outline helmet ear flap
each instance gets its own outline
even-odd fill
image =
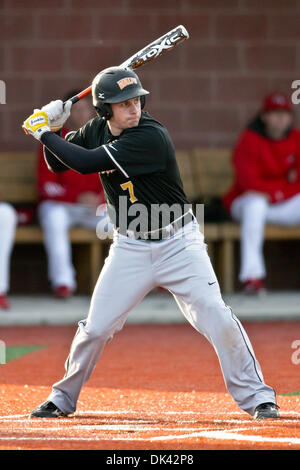
[[[104,103],[103,104],[99,104],[97,108],[95,105],[95,109],[100,118],[107,121],[113,116],[112,109],[110,105],[111,104]]]

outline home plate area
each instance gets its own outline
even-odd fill
[[[280,397],[279,401],[282,411],[280,420],[257,421],[237,408],[228,394],[198,393],[173,393],[124,390],[97,390],[87,388],[83,395],[78,412],[66,418],[48,419],[29,419],[27,414],[9,414],[0,417],[0,449],[7,449],[157,449],[181,450],[212,449],[300,449],[300,405],[298,397]],[[18,391],[19,406],[28,394]],[[43,390],[36,389],[32,391],[36,397],[43,394]],[[99,409],[99,402],[105,405]],[[113,406],[107,406],[110,400]]]
[[[47,399],[52,384],[64,375],[64,364],[76,327],[2,327],[2,337],[6,345],[6,364],[1,365],[0,408],[0,449],[149,450],[278,449],[300,449],[300,397],[299,366],[291,360],[293,341],[299,337],[299,322],[271,322],[267,323],[247,323],[246,327],[263,370],[266,382],[276,390],[281,419],[258,421],[240,409],[226,390],[217,357],[214,350],[207,340],[188,325],[128,325],[107,345],[90,379],[83,387],[75,415],[53,419],[28,419],[30,412]]]

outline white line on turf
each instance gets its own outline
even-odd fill
[[[119,441],[146,441],[153,442],[158,441],[181,440],[190,439],[199,437],[216,440],[235,440],[251,442],[262,442],[287,443],[296,445],[300,445],[300,438],[294,437],[273,437],[257,435],[248,435],[242,434],[239,432],[252,431],[258,431],[262,429],[260,426],[252,427],[243,426],[246,422],[240,421],[240,427],[229,430],[211,430],[211,428],[206,428],[199,430],[199,428],[192,428],[182,427],[174,429],[175,428],[148,427],[136,425],[106,425],[76,425],[69,428],[71,430],[84,430],[115,431],[126,432],[127,431],[146,432],[151,432],[155,431],[166,432],[172,432],[172,435],[165,435],[149,437],[101,436],[88,437],[46,436],[41,437],[35,436],[18,437],[14,436],[4,436],[0,437],[0,443],[2,439],[6,441],[12,440],[23,441],[21,440],[45,441],[49,440],[62,441]],[[30,428],[30,431],[59,431],[64,429],[64,426],[53,428]],[[176,434],[181,431],[185,431],[185,434]],[[294,423],[293,419],[287,421]],[[275,423],[268,422],[271,426]],[[275,425],[281,422],[278,420]]]
[[[236,430],[232,432],[230,431],[203,431],[200,433],[202,437],[219,440],[237,440],[241,441],[262,442],[270,442],[295,444],[300,445],[300,438],[288,437],[277,437],[279,438],[266,436],[251,435],[247,435],[236,433]]]
[[[196,437],[200,437],[217,440],[233,440],[253,442],[267,442],[282,443],[300,445],[300,438],[280,437],[281,438],[266,437],[254,435],[246,435],[224,431],[202,431],[192,433],[174,436],[173,435],[167,436],[162,436],[150,438],[126,437],[96,437],[98,436],[90,437],[22,437],[10,436],[0,437],[0,442],[3,441],[145,441],[149,442],[173,440],[179,440],[190,439]]]
[[[53,423],[61,425],[60,429],[64,427],[65,424],[69,423],[75,425],[71,427],[77,426],[81,428],[89,426],[95,426],[99,429],[103,425],[108,425],[112,426],[114,425],[121,426],[129,424],[133,424],[136,426],[145,424],[154,425],[158,422],[149,423],[149,420],[141,420],[135,421],[121,418],[117,419],[109,418],[111,419],[101,419],[101,424],[97,425],[79,424],[74,424],[78,421],[74,418],[62,418],[54,419],[36,418],[32,419],[26,418],[16,418],[10,419],[8,416],[4,419],[0,419],[0,429],[1,427],[1,421],[3,424],[8,422],[19,423],[27,423],[31,426],[32,422],[43,423],[47,426],[46,427]],[[259,422],[252,419],[248,420],[244,419],[213,419],[211,423],[213,425],[237,424],[242,425],[258,423]],[[295,419],[286,419],[282,416],[281,420],[276,420],[276,426],[281,425],[288,423],[296,423]],[[178,420],[178,424],[194,424],[198,421],[192,420]],[[263,421],[264,425],[269,424],[267,425],[271,426],[275,425],[273,421]]]
[[[205,432],[209,432],[209,430],[204,430],[206,429],[199,430],[199,428],[196,432],[185,434],[179,435],[159,436],[158,436],[151,438],[151,441],[169,440],[184,439],[188,439],[194,437],[198,437],[202,436],[202,433]],[[248,430],[253,428],[238,428],[234,430],[237,431],[243,431]]]
[[[4,420],[17,418],[21,418],[29,415],[25,414],[17,414],[15,415],[10,415],[4,416],[0,416],[0,420]]]
[[[78,425],[74,426],[68,426],[68,430],[77,431],[88,431],[92,430],[103,431],[108,431],[131,432],[151,432],[156,431],[165,432],[194,431],[199,431],[199,428],[182,427],[178,428],[149,427],[145,427],[136,425],[127,426],[127,425]],[[50,427],[46,428],[38,427],[30,427],[30,432],[43,432],[47,431],[50,432],[57,431],[61,431],[65,429],[64,427]],[[209,427],[206,427],[201,429],[201,430],[205,429],[209,430]]]
[[[217,413],[201,411],[189,411],[185,410],[171,411],[160,410],[152,411],[142,410],[144,411],[134,410],[88,410],[84,411],[80,411],[76,412],[76,416],[80,416],[88,414],[101,414],[105,415],[124,414],[152,415],[156,415],[156,416],[161,414],[172,415],[212,415],[216,414],[219,415],[245,415],[245,412],[219,412]]]

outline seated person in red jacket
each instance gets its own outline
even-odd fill
[[[240,137],[234,150],[233,159],[233,164],[235,172],[235,181],[233,186],[223,199],[223,203],[233,218],[241,223],[241,264],[239,278],[244,286],[244,291],[248,293],[258,293],[265,290],[264,280],[266,273],[263,253],[264,229],[266,223],[286,226],[295,225],[300,225],[300,132],[293,127],[293,114],[291,102],[288,97],[281,93],[272,93],[265,98],[261,111],[249,125]]]
[[[103,227],[106,234],[110,237],[112,226],[108,219],[105,207],[104,194],[98,173],[83,175],[71,170],[60,173],[52,173],[45,163],[42,144],[39,148],[38,169],[38,191],[40,199],[38,210],[38,216],[44,232],[44,240],[48,261],[48,274],[55,297],[62,298],[70,297],[76,288],[75,272],[72,262],[72,255],[68,232],[70,227],[77,226],[89,227],[95,229],[100,236],[99,227]],[[68,129],[64,127],[61,132],[64,137],[70,130],[76,130],[81,127],[94,116],[94,110],[88,99],[82,99],[73,106],[70,118],[67,122]],[[73,91],[66,99],[77,93]]]

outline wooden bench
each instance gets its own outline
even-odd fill
[[[13,204],[35,204],[37,200],[36,181],[36,174],[37,154],[30,152],[0,153],[0,198]],[[70,240],[73,245],[80,245],[76,258],[77,262],[76,271],[79,290],[92,292],[100,272],[103,264],[105,251],[110,241],[109,239],[101,240],[97,237],[95,230],[86,228],[77,227],[70,229]],[[15,239],[15,244],[43,244],[43,232],[38,225],[21,225],[17,227]]]
[[[232,222],[226,223],[220,223],[219,232],[220,241],[219,256],[219,261],[218,268],[222,286],[225,293],[233,292],[234,288],[234,275],[234,243],[240,241],[240,225]],[[300,240],[300,226],[290,227],[286,227],[275,225],[271,225],[267,224],[265,228],[265,240],[269,241]]]
[[[189,152],[183,152],[178,154],[178,160],[179,166],[183,168],[182,175],[183,183],[188,197],[194,200],[207,204],[212,198],[221,198],[232,184],[233,176],[231,161],[231,149],[209,149],[196,149]],[[235,275],[234,243],[240,241],[240,225],[230,220],[213,223],[205,223],[204,233],[212,254],[211,258],[223,292],[228,293],[234,291]],[[300,227],[285,227],[274,225],[267,225],[265,229],[265,240],[271,241],[286,240],[300,240]],[[191,169],[186,169],[188,161],[191,165]]]
[[[188,151],[181,151],[177,152],[177,160],[185,192],[189,200],[196,204],[201,203],[205,205],[212,198],[221,197],[231,183],[230,156],[227,149],[215,149],[209,148],[207,149],[196,149]],[[219,273],[219,266],[222,273],[222,265],[220,265],[219,256],[221,238],[220,235],[220,223],[209,223],[205,222],[204,229],[205,241],[208,247],[208,252],[221,284],[223,283]]]

